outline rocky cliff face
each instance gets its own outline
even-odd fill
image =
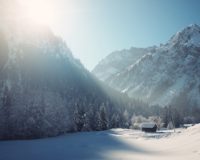
[[[127,94],[132,97],[141,99],[150,103],[155,104],[165,105],[173,103],[178,103],[182,101],[187,101],[186,105],[200,105],[200,78],[199,80],[200,72],[200,27],[197,25],[190,25],[174,35],[166,44],[157,47],[153,50],[146,52],[143,57],[139,58],[135,63],[135,60],[127,66],[120,71],[115,73],[111,76],[107,75],[110,78],[104,79],[100,76],[105,73],[100,73],[95,70],[92,72],[100,79],[105,80],[105,82],[114,88],[118,90]],[[122,58],[120,63],[126,63],[127,60]],[[107,76],[106,71],[105,74],[103,77]],[[113,65],[108,65],[108,68]],[[107,59],[103,61],[107,61]],[[101,66],[102,68],[105,66]],[[99,66],[95,67],[98,68]]]

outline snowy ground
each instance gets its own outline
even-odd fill
[[[70,134],[63,136],[52,138],[42,139],[36,140],[14,141],[0,141],[0,160],[77,160],[81,159],[94,160],[98,159],[113,160],[173,160],[200,160],[200,124],[194,126],[187,129],[179,130],[174,133],[164,132],[166,133],[146,134],[139,131],[124,129],[114,129],[106,131],[98,132],[90,132]]]

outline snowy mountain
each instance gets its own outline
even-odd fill
[[[14,139],[35,138],[59,135],[66,132],[98,130],[103,130],[115,126],[110,124],[111,119],[114,124],[113,115],[119,118],[120,112],[124,112],[106,92],[101,85],[82,65],[78,60],[74,58],[70,50],[62,39],[54,35],[52,31],[47,27],[37,25],[30,23],[25,19],[18,15],[19,13],[11,9],[6,13],[0,15],[0,21],[3,22],[0,27],[0,139]]]
[[[155,47],[143,48],[135,48],[133,47],[127,50],[128,49],[125,49],[120,51],[116,51],[108,55],[107,57],[100,61],[98,65],[93,69],[92,73],[94,73],[100,80],[105,81],[111,77],[115,75],[123,70],[130,65],[134,63],[143,56],[147,53],[152,51],[156,48]],[[105,69],[106,67],[106,71]]]
[[[128,63],[128,65],[114,73],[110,74],[106,72],[97,70],[97,68],[103,68],[106,70],[113,67],[113,61],[111,64],[112,54],[108,58],[104,59],[103,62],[110,62],[110,64],[104,63],[101,62],[93,71],[93,72],[99,79],[103,80],[112,87],[118,90],[127,94],[132,97],[141,99],[152,104],[169,105],[167,104],[182,105],[189,106],[187,105],[199,106],[200,104],[200,59],[200,26],[195,24],[187,27],[182,30],[174,35],[166,44],[154,48],[154,50],[149,50],[136,60],[132,60],[132,64],[127,58],[121,58],[119,65]],[[119,52],[118,55],[120,56],[124,52]],[[135,54],[134,52],[131,54]]]

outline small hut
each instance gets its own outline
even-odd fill
[[[152,122],[147,123],[149,122],[145,123],[142,123],[141,126],[141,130],[145,132],[156,132],[157,131],[157,127],[156,123]]]

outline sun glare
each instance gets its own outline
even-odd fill
[[[26,16],[29,22],[30,21],[32,23],[46,25],[50,25],[54,23],[56,11],[55,10],[55,6],[51,1],[43,0],[20,0],[25,10]]]

